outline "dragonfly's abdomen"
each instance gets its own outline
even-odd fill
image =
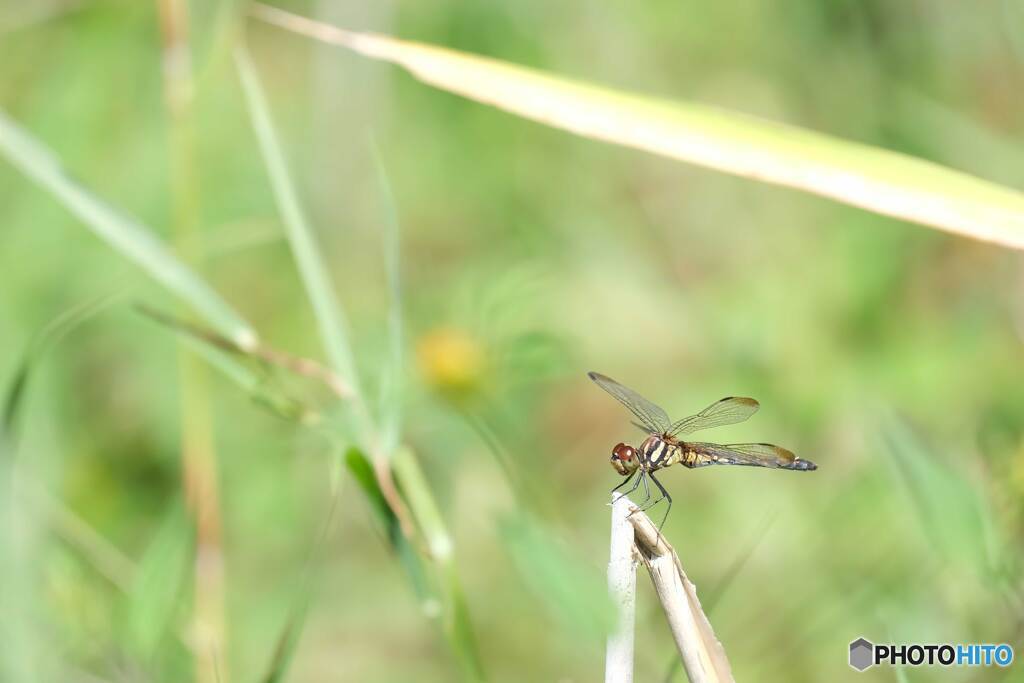
[[[647,438],[640,447],[641,458],[648,470],[652,471],[667,467],[680,462],[680,450],[678,445],[669,442],[656,435],[652,435]]]
[[[688,468],[695,468],[713,464],[713,460],[706,455],[699,452],[687,443],[681,443],[679,449],[679,462]]]

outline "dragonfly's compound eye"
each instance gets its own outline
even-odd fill
[[[612,466],[619,474],[624,476],[635,470],[637,464],[635,448],[620,442],[614,448],[612,452],[611,461]]]

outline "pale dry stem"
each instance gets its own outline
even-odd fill
[[[661,602],[687,674],[691,683],[730,683],[734,681],[726,654],[702,608],[694,586],[687,577],[677,554],[647,515],[630,502],[631,509],[627,518],[634,530],[635,548],[649,572],[658,597]]]

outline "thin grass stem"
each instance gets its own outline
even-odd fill
[[[195,680],[199,683],[218,683],[229,680],[226,668],[218,665],[217,653],[226,651],[227,635],[225,572],[222,543],[219,483],[207,368],[180,342],[178,348],[180,387],[182,484],[195,528],[194,586],[191,642],[195,668]],[[189,9],[186,0],[157,0],[161,33],[164,101],[169,115],[169,134],[174,238],[184,258],[198,268],[202,261],[200,195],[197,172]]]

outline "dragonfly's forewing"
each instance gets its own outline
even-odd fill
[[[712,404],[699,413],[682,419],[672,424],[667,433],[674,436],[686,434],[710,428],[743,422],[753,415],[759,408],[759,402],[752,398],[742,397],[727,397]]]
[[[664,410],[635,392],[612,379],[599,373],[589,371],[588,375],[594,382],[624,405],[641,421],[643,430],[649,433],[658,434],[666,432],[670,426],[670,421]]]
[[[650,435],[659,435],[663,432],[653,430],[652,428],[646,425],[639,422],[632,421],[631,424],[639,429],[644,432]]]
[[[703,464],[740,465],[797,470],[813,470],[818,468],[813,462],[799,458],[787,449],[772,444],[760,443],[736,444],[721,445],[712,443],[697,442],[687,444],[695,451],[706,458]]]

